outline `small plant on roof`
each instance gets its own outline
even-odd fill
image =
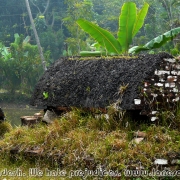
[[[143,46],[135,46],[130,49],[129,48],[133,38],[141,28],[143,26],[144,20],[146,16],[148,11],[149,6],[146,2],[143,6],[142,9],[138,10],[135,3],[131,2],[128,2],[124,3],[121,9],[121,13],[119,19],[119,29],[117,34],[118,38],[117,39],[108,31],[100,27],[95,24],[83,19],[81,19],[77,20],[77,24],[86,32],[94,38],[100,46],[101,46],[106,50],[104,51],[81,51],[80,54],[82,56],[91,56],[112,55],[118,55],[132,53],[137,53],[141,51],[155,49],[153,48],[158,48],[160,47],[168,41],[173,39],[176,35],[180,33],[180,27],[178,28],[173,29],[155,38]]]
[[[43,92],[43,95],[44,99],[48,99],[49,95],[49,93],[47,92]]]

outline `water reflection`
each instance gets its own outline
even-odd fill
[[[3,109],[3,110],[5,114],[7,121],[11,122],[12,126],[17,126],[21,125],[21,122],[20,117],[23,116],[33,116],[35,112],[36,113],[41,111],[41,109],[33,108],[20,108],[16,107],[18,108],[13,107],[9,108],[10,107],[6,107],[4,108]]]

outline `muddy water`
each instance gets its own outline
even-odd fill
[[[1,106],[5,114],[6,118],[6,120],[10,122],[13,126],[17,126],[21,125],[21,122],[20,117],[23,116],[30,116],[34,115],[34,113],[40,112],[42,109],[30,107],[29,106],[17,107],[13,107],[15,106],[9,107],[10,106],[3,107]]]

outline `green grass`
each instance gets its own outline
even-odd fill
[[[122,120],[118,120],[119,115],[110,112],[110,117],[108,120],[104,117],[95,118],[93,114],[81,111],[81,110],[76,109],[55,120],[51,125],[39,124],[33,128],[19,127],[12,128],[8,122],[2,123],[0,125],[0,129],[7,129],[1,133],[0,148],[1,157],[0,158],[0,172],[6,168],[10,170],[20,168],[21,171],[27,175],[29,174],[29,168],[39,168],[40,172],[43,171],[43,177],[26,176],[24,177],[12,177],[8,176],[3,178],[10,179],[53,179],[53,176],[47,177],[45,173],[48,170],[57,170],[66,171],[66,176],[60,179],[70,179],[69,176],[74,174],[74,170],[96,170],[101,167],[105,170],[118,171],[123,173],[126,168],[136,167],[140,164],[147,170],[152,169],[153,165],[153,161],[157,158],[163,158],[168,159],[168,152],[179,152],[180,146],[180,133],[178,128],[169,128],[169,126],[140,124],[137,128],[128,116],[123,116]],[[146,138],[141,143],[137,144],[133,141],[133,132],[139,130],[146,132]],[[103,179],[115,179],[111,177],[103,177]],[[73,177],[73,179],[82,179],[79,177]],[[142,179],[153,179],[148,177]],[[93,179],[91,176],[86,179]],[[129,125],[127,127],[127,121]],[[179,168],[178,166],[173,168]],[[129,179],[133,179],[131,176]]]

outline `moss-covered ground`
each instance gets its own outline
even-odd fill
[[[161,123],[155,124],[133,121],[129,116],[110,111],[108,120],[104,115],[95,116],[94,114],[85,112],[79,109],[75,109],[67,113],[55,120],[52,124],[48,125],[42,123],[30,128],[25,126],[13,127],[7,122],[0,123],[0,128],[0,178],[5,180],[14,179],[62,179],[130,179],[138,180],[143,179],[160,179],[155,174],[144,175],[138,176],[130,174],[131,170],[136,170],[140,169],[144,172],[159,172],[165,169],[177,173],[180,168],[179,164],[180,156],[180,144],[179,119],[178,114],[175,119],[168,119],[166,124]],[[144,133],[143,140],[138,143],[135,140],[134,133],[138,131]],[[155,165],[154,162],[157,159],[167,159],[169,164],[165,167],[162,165]],[[173,175],[160,177],[162,179],[178,179],[178,173],[174,178]],[[172,164],[172,160],[177,162]],[[102,172],[105,173],[103,177]]]

